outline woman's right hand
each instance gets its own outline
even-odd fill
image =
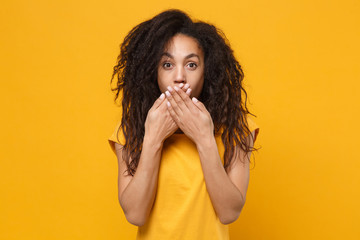
[[[165,139],[172,135],[178,128],[177,124],[175,122],[172,118],[168,110],[166,97],[163,92],[160,97],[155,101],[153,105],[148,112],[147,117],[145,121],[145,136],[153,141],[157,141],[162,144],[165,140]],[[182,91],[185,88],[182,86]]]

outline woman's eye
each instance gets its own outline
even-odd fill
[[[189,63],[189,66],[192,68],[196,68],[197,66],[197,64],[195,63]]]
[[[165,63],[163,63],[163,67],[167,68],[171,67],[171,63],[167,62]]]

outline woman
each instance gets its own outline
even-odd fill
[[[193,22],[187,14],[177,9],[170,9],[159,14],[153,18],[138,25],[129,32],[121,46],[121,51],[112,78],[117,75],[117,83],[115,101],[122,92],[122,117],[109,140],[111,146],[119,161],[118,195],[120,204],[128,221],[138,227],[137,239],[228,239],[228,224],[237,219],[244,205],[249,178],[249,166],[250,156],[259,128],[251,118],[241,95],[241,90],[247,95],[241,84],[244,76],[241,67],[233,55],[225,36],[215,26],[202,22]]]

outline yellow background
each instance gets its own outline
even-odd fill
[[[215,1],[146,1],[16,1],[2,1],[0,12],[1,91],[0,95],[1,109],[0,226],[0,239],[134,239],[137,228],[127,222],[117,199],[117,161],[107,142],[120,115],[110,90],[110,79],[122,39],[133,26],[170,7],[183,9],[195,18],[213,23],[225,32],[245,73],[245,86],[250,97],[249,109],[258,117],[254,118],[260,127],[260,133],[255,146],[262,148],[255,156],[255,163],[252,167],[246,204],[238,220],[230,225],[230,239],[360,239],[360,170],[359,137],[360,27],[360,2],[356,0],[331,1],[327,0]]]

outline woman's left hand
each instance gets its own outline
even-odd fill
[[[195,98],[190,99],[189,95],[182,90],[175,86],[174,89],[168,86],[168,91],[166,91],[166,95],[168,102],[168,109],[173,119],[182,131],[197,145],[205,139],[208,139],[214,136],[213,132],[214,128],[213,122],[210,114],[207,110],[203,103],[202,103]],[[191,91],[190,87],[187,91]]]

